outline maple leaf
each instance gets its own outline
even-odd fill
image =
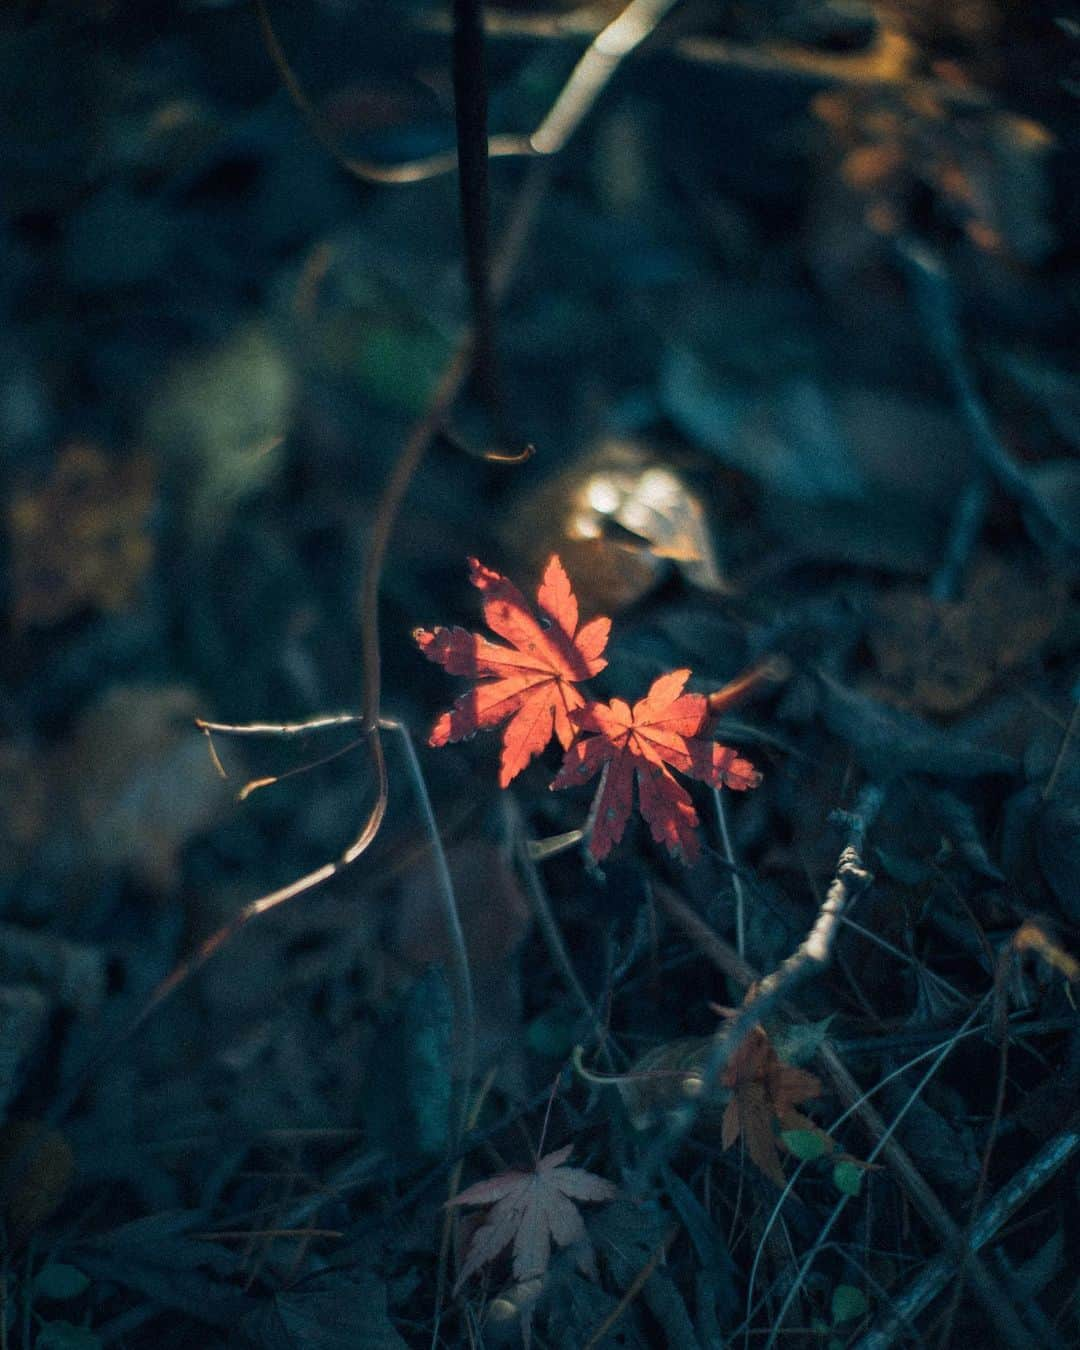
[[[783,1129],[822,1133],[814,1123],[795,1109],[796,1105],[821,1093],[821,1083],[814,1075],[780,1060],[766,1032],[758,1024],[729,1059],[721,1080],[733,1092],[722,1119],[722,1146],[726,1151],[742,1136],[751,1160],[780,1187],[785,1183],[773,1127],[774,1120]]]
[[[482,679],[482,683],[459,698],[451,710],[442,714],[432,729],[428,743],[436,747],[465,739],[479,730],[505,723],[499,780],[503,788],[546,747],[554,733],[565,750],[576,736],[570,716],[586,702],[575,685],[608,665],[602,656],[610,630],[610,618],[598,617],[578,629],[578,603],[559,557],[551,556],[536,596],[540,611],[548,623],[545,627],[534,615],[522,594],[507,578],[469,557],[470,582],[484,593],[483,612],[487,626],[513,646],[505,646],[461,628],[416,629],[414,637],[426,657],[444,666],[448,673]]]
[[[452,1205],[492,1205],[489,1215],[472,1236],[458,1281],[459,1285],[483,1266],[493,1261],[508,1246],[513,1243],[513,1275],[519,1282],[544,1275],[549,1262],[552,1241],[559,1247],[581,1244],[578,1266],[586,1274],[595,1274],[595,1258],[576,1202],[608,1202],[619,1193],[612,1183],[583,1169],[563,1166],[573,1149],[573,1143],[540,1158],[532,1172],[508,1171],[471,1186],[448,1202]]]
[[[640,809],[656,841],[692,863],[700,853],[695,828],[699,821],[688,791],[673,777],[668,766],[717,788],[725,785],[740,790],[757,786],[762,776],[734,750],[700,736],[709,715],[706,696],[682,692],[691,672],[684,668],[659,677],[633,708],[618,698],[609,704],[591,703],[570,717],[579,730],[596,733],[571,745],[551,789],[562,789],[587,780],[603,769],[604,774],[592,808],[591,855],[599,862],[621,838],[632,810],[635,770]]]

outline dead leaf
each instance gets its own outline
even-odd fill
[[[255,1313],[244,1319],[244,1328],[262,1350],[405,1350],[406,1343],[395,1329],[387,1311],[387,1293],[385,1285],[374,1273],[364,1271],[357,1273],[330,1270],[277,1293]]]
[[[144,456],[116,461],[91,443],[75,442],[61,449],[47,483],[35,490],[25,488],[12,496],[7,511],[12,573],[12,623],[17,629],[55,624],[89,607],[115,613],[132,607],[154,558],[154,545],[148,528],[155,497],[152,466]]]
[[[900,703],[933,713],[948,714],[963,710],[985,693],[1002,675],[1035,655],[1054,629],[1063,611],[1065,587],[1040,573],[986,558],[976,565],[960,600],[936,601],[923,590],[899,588],[877,599],[867,638],[886,687]]]
[[[86,860],[95,867],[127,866],[160,891],[175,884],[178,852],[193,834],[209,825],[228,800],[229,788],[207,765],[204,739],[193,724],[201,705],[196,695],[184,686],[115,685],[81,716],[68,752],[66,766]]]
[[[704,502],[686,475],[671,466],[669,454],[662,458],[647,445],[627,440],[607,440],[516,503],[510,515],[512,530],[506,529],[506,546],[525,550],[528,558],[539,564],[550,550],[557,551],[578,581],[578,597],[590,607],[608,612],[625,608],[649,592],[675,567],[694,586],[721,594],[729,589],[722,572]]]
[[[1014,775],[1019,767],[1018,761],[1008,755],[972,742],[960,733],[943,729],[913,714],[890,707],[843,685],[819,668],[817,675],[824,692],[824,720],[830,731],[849,746],[872,776],[886,782],[904,773],[916,773],[964,778],[986,775]]]
[[[780,1187],[785,1181],[779,1158],[778,1143],[773,1127],[775,1122],[783,1129],[820,1133],[814,1123],[794,1109],[796,1105],[821,1094],[822,1085],[814,1075],[781,1061],[762,1026],[756,1026],[733,1054],[724,1071],[722,1082],[733,1093],[724,1114],[721,1143],[726,1151],[741,1137],[749,1156],[759,1169]]]
[[[518,1282],[545,1274],[549,1262],[552,1241],[559,1247],[579,1245],[578,1267],[586,1274],[595,1274],[595,1259],[577,1203],[612,1200],[619,1192],[612,1183],[580,1168],[563,1166],[573,1150],[572,1143],[541,1158],[532,1172],[508,1171],[467,1188],[451,1201],[452,1205],[492,1205],[487,1218],[472,1236],[458,1281],[459,1285],[483,1266],[492,1262],[513,1243],[513,1275]]]

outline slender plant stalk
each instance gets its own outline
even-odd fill
[[[490,197],[488,163],[488,93],[482,0],[454,0],[453,57],[452,65],[458,154],[458,183],[466,278],[470,299],[473,340],[472,363],[477,388],[501,441],[509,443],[505,425],[505,408],[498,369],[494,309],[491,284],[490,229]]]
[[[831,1043],[826,1039],[819,1050],[819,1058],[840,1099],[849,1107],[855,1107],[858,1118],[876,1141],[882,1142],[882,1154],[897,1176],[915,1208],[939,1236],[950,1253],[964,1251],[962,1230],[945,1208],[905,1150],[888,1131],[888,1127],[860,1089]],[[657,884],[655,891],[665,911],[716,967],[746,987],[761,977],[744,961],[679,897],[665,886]],[[990,1273],[977,1257],[972,1257],[969,1278],[973,1292],[992,1321],[1012,1330],[1017,1320]],[[803,1020],[796,1006],[786,1005],[785,1012],[799,1020]],[[1009,1339],[1010,1345],[1023,1343]]]

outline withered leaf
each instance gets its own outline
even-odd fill
[[[1061,613],[1065,596],[1064,587],[1035,572],[987,558],[977,564],[960,600],[938,601],[920,590],[900,588],[883,595],[876,601],[867,639],[888,690],[912,706],[932,713],[953,714],[970,705],[991,687],[1001,674],[1030,658],[1049,637]]]
[[[532,1172],[508,1171],[471,1186],[454,1198],[452,1205],[492,1205],[487,1218],[471,1239],[459,1279],[459,1285],[483,1266],[495,1260],[505,1248],[513,1244],[513,1274],[518,1281],[542,1275],[548,1267],[552,1241],[561,1248],[580,1243],[579,1267],[584,1273],[593,1274],[595,1260],[577,1202],[605,1202],[619,1194],[614,1184],[585,1170],[564,1165],[573,1150],[572,1143],[541,1158]]]
[[[112,612],[128,609],[136,600],[143,579],[153,562],[154,546],[148,527],[155,496],[152,467],[145,457],[116,461],[91,443],[74,442],[61,449],[49,480],[36,491],[27,489],[14,493],[6,511],[11,553],[13,610],[11,619],[16,628],[53,625],[87,607]]]
[[[1017,772],[1018,762],[1008,755],[973,743],[957,733],[937,727],[913,714],[891,708],[841,684],[824,671],[819,669],[818,675],[825,692],[824,711],[825,721],[831,732],[849,744],[862,764],[873,777],[886,782],[908,772],[963,778],[997,774],[1010,775]]]
[[[724,1115],[722,1127],[722,1146],[728,1150],[741,1136],[751,1159],[764,1174],[782,1187],[784,1180],[773,1126],[775,1121],[783,1130],[819,1132],[814,1123],[795,1109],[796,1105],[821,1094],[821,1084],[814,1075],[781,1061],[763,1028],[757,1025],[733,1054],[721,1079],[732,1094]]]

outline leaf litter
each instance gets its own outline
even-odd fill
[[[379,598],[384,708],[424,740],[451,675],[471,685],[437,723],[446,745],[417,757],[447,849],[476,996],[477,1077],[458,1082],[453,930],[400,732],[384,734],[392,796],[383,832],[362,867],[248,927],[98,1066],[73,1101],[62,1093],[185,955],[254,897],[338,853],[371,787],[358,755],[333,758],[236,808],[204,758],[191,715],[288,720],[353,704],[360,683],[356,601],[378,495],[464,318],[454,179],[357,190],[300,124],[244,6],[217,4],[146,26],[116,3],[85,5],[61,34],[47,5],[5,17],[4,281],[0,408],[4,529],[0,997],[7,1308],[70,1265],[69,1300],[21,1305],[41,1346],[510,1344],[532,1316],[543,1344],[705,1346],[759,1339],[850,1343],[906,1307],[904,1330],[943,1345],[1009,1343],[1013,1310],[1048,1344],[1076,1342],[1073,1308],[1076,1070],[1077,684],[1075,394],[1068,337],[1076,269],[1061,208],[1074,197],[1075,34],[1014,6],[812,6],[800,3],[695,16],[598,105],[551,180],[499,331],[514,423],[539,451],[524,470],[480,463],[455,450],[484,424],[470,396],[427,456],[395,523]],[[373,28],[366,7],[317,5],[307,26],[271,3],[283,48],[348,139],[394,160],[451,140],[448,45],[435,11]],[[797,1052],[771,1017],[729,1065],[716,1103],[689,1095],[710,1011],[796,952],[833,884],[853,809],[868,784],[885,792],[861,855],[879,877],[838,922],[830,963],[791,998],[814,1031]],[[467,1263],[474,1229],[500,1250],[452,1292],[437,1233],[455,1165],[449,1100],[468,1097],[479,1113],[461,1166],[496,1183],[577,1039],[600,1082],[561,1079],[562,1137],[592,1160],[588,1197],[567,1193],[571,1156],[516,1173],[502,1197],[456,1208]],[[521,3],[491,16],[494,129],[525,128],[548,81],[542,16]],[[336,753],[352,732],[229,747],[226,764],[258,776]],[[791,671],[718,724],[683,701],[779,655]],[[978,1233],[957,1305],[918,1306],[921,1273],[951,1259],[950,1227]],[[464,554],[500,560],[475,572],[487,629],[453,628]],[[760,790],[711,795],[724,744],[762,775]],[[597,762],[588,792],[542,790],[561,754]],[[907,267],[915,248],[957,301],[929,307]],[[840,1066],[880,1114],[846,1119]],[[526,168],[493,170],[495,222]],[[865,1167],[879,1127],[907,1151]],[[531,1048],[524,1028],[556,1013],[560,1033]],[[521,1215],[528,1263],[544,1273],[514,1281]],[[55,1112],[28,1173],[15,1161]],[[962,1027],[991,992],[1002,1016]],[[498,771],[484,764],[484,730],[501,743]],[[420,622],[435,666],[406,637]],[[1041,1149],[1065,1160],[1050,1184]]]

